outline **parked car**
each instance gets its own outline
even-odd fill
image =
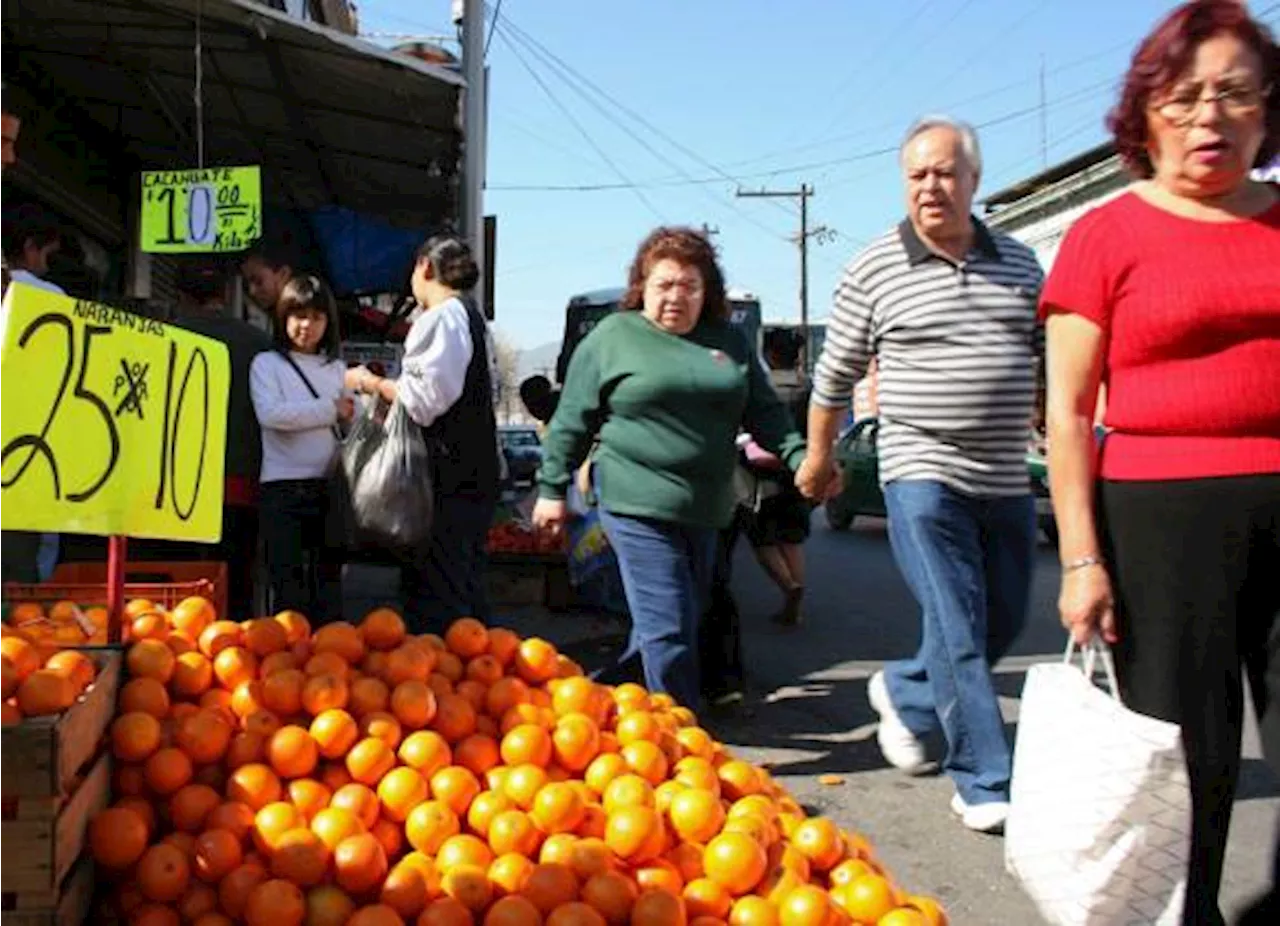
[[[886,517],[885,503],[878,477],[878,461],[876,447],[878,419],[870,417],[859,420],[842,434],[836,444],[835,457],[843,472],[843,488],[840,494],[826,502],[825,508],[828,525],[835,530],[847,530],[858,516]],[[1028,449],[1027,465],[1035,500],[1038,526],[1049,542],[1057,546],[1058,533],[1050,499],[1045,456],[1036,449]]]
[[[536,428],[528,425],[501,425],[499,429],[499,438],[503,453],[506,458],[511,482],[518,484],[533,483],[542,459],[542,449]]]

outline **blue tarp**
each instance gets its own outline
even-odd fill
[[[427,237],[427,230],[403,229],[341,207],[325,207],[308,214],[315,240],[322,251],[328,281],[338,296],[387,292],[401,292],[407,285],[415,250]]]

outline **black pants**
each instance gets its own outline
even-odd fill
[[[741,619],[731,589],[733,554],[743,527],[743,511],[736,508],[733,522],[719,534],[713,572],[709,603],[699,628],[699,648],[701,685],[703,696],[712,701],[728,693],[742,691],[745,681],[741,642]]]
[[[263,483],[261,487],[262,530],[270,585],[270,610],[274,613],[288,609],[300,610],[315,625],[339,619],[342,614],[341,561],[340,554],[326,543],[326,525],[328,509],[328,482],[324,480],[284,480]]]
[[[1280,770],[1280,474],[1259,476],[1155,482],[1102,482],[1100,494],[1100,517],[1116,595],[1119,642],[1115,655],[1122,696],[1132,710],[1181,724],[1192,797],[1192,839],[1185,926],[1224,923],[1217,904],[1229,826],[1240,763],[1243,706],[1242,675],[1247,677],[1260,720],[1264,753],[1273,770]]]
[[[431,537],[401,569],[401,592],[406,623],[413,633],[443,632],[455,618],[470,616],[487,622],[490,616],[485,586],[486,540],[496,506],[494,496],[436,495]]]

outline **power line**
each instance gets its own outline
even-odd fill
[[[631,189],[634,194],[660,221],[664,221],[664,217],[638,186],[632,182],[622,170],[597,143],[563,103],[559,99],[528,62],[503,30],[500,35],[513,54],[552,102],[562,113],[607,166],[624,182],[620,188]]]

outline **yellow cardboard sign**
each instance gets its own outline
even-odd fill
[[[141,250],[154,253],[232,252],[247,249],[261,234],[261,182],[259,166],[249,166],[155,171],[144,171],[141,176]]]
[[[230,374],[227,348],[221,342],[102,304],[83,301],[15,282],[5,294],[0,345],[0,524],[9,529],[215,542],[221,537],[226,419]]]

